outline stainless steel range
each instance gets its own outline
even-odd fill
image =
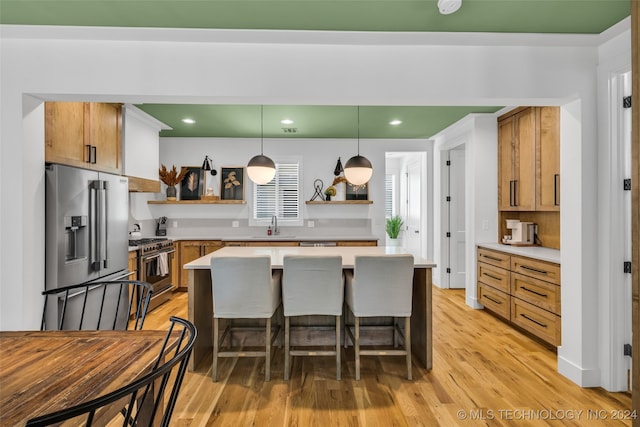
[[[173,291],[177,286],[172,283],[172,264],[175,252],[174,242],[166,238],[142,238],[144,239],[129,240],[129,246],[138,246],[138,276],[139,280],[147,282],[151,284],[153,288],[152,299],[148,310],[150,311],[171,298]]]

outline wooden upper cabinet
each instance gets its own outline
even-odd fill
[[[121,106],[117,104],[97,103],[88,103],[89,115],[89,145],[95,147],[95,164],[100,170],[117,173],[121,173],[121,142],[122,136],[121,113]]]
[[[122,150],[121,145],[122,135],[121,106],[117,104],[73,102],[45,102],[45,161],[50,162],[120,174],[122,165]]]
[[[84,125],[85,119],[85,103],[79,102],[45,102],[45,158],[46,162],[76,165],[80,164],[84,166],[88,158],[84,143],[85,137],[85,129]]]
[[[537,156],[536,169],[536,211],[560,211],[560,111],[559,107],[537,107],[538,112],[537,116],[538,124],[538,135],[536,152]]]
[[[498,122],[499,187],[499,209],[505,211],[531,211],[535,209],[535,201],[536,131],[535,108],[525,108]]]

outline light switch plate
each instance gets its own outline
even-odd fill
[[[175,228],[179,227],[178,226],[178,221],[174,220],[172,223],[172,227]]]
[[[239,221],[232,221],[232,227],[234,228],[238,228],[239,226]]]
[[[308,225],[309,228],[314,228],[315,226],[315,222],[313,221],[308,221],[307,225]]]

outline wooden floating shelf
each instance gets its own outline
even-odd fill
[[[246,204],[246,201],[242,200],[150,200],[146,202],[149,204]]]
[[[322,205],[337,204],[335,205],[344,204],[372,204],[373,202],[374,201],[366,200],[356,200],[334,201],[317,201],[313,200],[315,201],[306,201],[306,204]]]

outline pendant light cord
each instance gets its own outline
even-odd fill
[[[264,134],[263,127],[263,105],[261,105],[261,155],[263,155],[263,138]]]
[[[357,152],[359,157],[359,152],[360,134],[360,115],[359,113],[360,107],[358,104],[357,109]]]

